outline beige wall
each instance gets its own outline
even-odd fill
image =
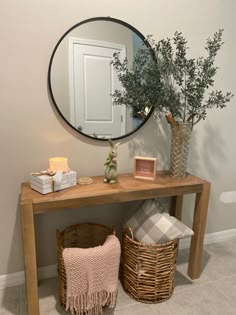
[[[0,275],[23,270],[22,247],[19,217],[19,199],[21,182],[28,180],[30,172],[47,168],[49,157],[59,155],[68,157],[70,167],[78,172],[79,176],[103,174],[105,160],[109,145],[85,138],[67,127],[50,103],[47,90],[47,74],[49,59],[56,42],[68,28],[85,19],[96,16],[112,16],[130,23],[145,35],[153,34],[156,39],[172,35],[176,30],[183,31],[192,47],[192,54],[197,56],[204,53],[203,45],[206,38],[220,28],[224,28],[224,45],[217,58],[219,69],[216,84],[216,88],[235,92],[235,76],[236,70],[235,61],[236,49],[235,34],[236,4],[235,0],[187,0],[171,1],[149,0],[145,1],[77,0],[66,1],[61,0],[41,1],[30,0],[18,1],[8,0],[1,6],[0,29],[1,46],[0,57],[0,138],[1,149],[0,160],[2,177],[0,195]],[[227,109],[210,111],[206,120],[201,122],[194,130],[189,165],[189,171],[212,181],[212,188],[207,226],[207,233],[236,228],[236,218],[235,203],[224,204],[220,202],[220,194],[224,191],[236,191],[235,170],[236,151],[235,144],[236,97]],[[35,217],[39,266],[55,264],[55,231],[81,219],[85,221],[116,222],[119,227],[125,208],[122,204],[113,206],[92,208],[44,215]],[[123,140],[119,150],[119,173],[132,171],[133,155],[157,156],[160,160],[158,169],[168,168],[169,132],[166,126],[160,127],[153,120],[135,134]],[[184,210],[184,220],[189,224],[191,216],[192,196],[186,199]]]

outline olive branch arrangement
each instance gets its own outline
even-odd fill
[[[223,29],[221,29],[213,35],[213,38],[207,38],[205,49],[207,54],[206,57],[192,58],[187,58],[188,43],[181,32],[175,32],[173,39],[163,39],[157,42],[150,36],[148,36],[145,43],[138,51],[134,58],[132,66],[129,65],[127,59],[121,61],[118,54],[114,54],[112,63],[123,89],[119,90],[115,90],[113,94],[113,103],[116,105],[124,105],[131,108],[134,112],[154,107],[158,113],[165,113],[167,121],[172,124],[177,124],[180,122],[189,122],[196,123],[201,119],[205,119],[207,115],[207,110],[213,108],[224,108],[234,95],[230,92],[224,93],[220,90],[211,90],[206,96],[206,92],[214,85],[214,78],[217,72],[218,67],[214,65],[217,54],[223,44],[222,39]]]

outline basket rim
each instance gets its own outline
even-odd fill
[[[99,227],[104,228],[107,230],[108,230],[112,233],[115,234],[115,229],[113,225],[109,226],[105,225],[105,224],[90,222],[80,222],[82,223],[73,224],[69,226],[68,226],[62,230],[57,229],[57,233],[58,231],[61,235],[62,234],[66,233],[69,230],[73,228],[75,228],[79,227],[83,225],[86,226],[86,225],[89,226],[95,226]]]
[[[123,232],[122,232],[129,240],[131,242],[137,245],[142,245],[142,246],[150,248],[155,247],[166,247],[170,245],[174,244],[178,242],[178,239],[171,240],[167,242],[163,243],[160,243],[148,244],[137,241],[133,238],[128,235],[127,232],[128,230],[131,234],[131,236],[133,236],[133,232],[131,228],[132,227],[126,226],[127,227],[123,228]]]

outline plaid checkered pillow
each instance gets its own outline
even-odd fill
[[[169,215],[167,211],[169,211],[163,205],[163,200],[152,199],[143,202],[139,205],[139,209],[130,217],[126,220],[125,225],[130,227],[133,231],[135,239],[140,242],[148,244],[160,243],[164,243],[172,240],[186,237],[194,235],[191,229],[174,217]]]

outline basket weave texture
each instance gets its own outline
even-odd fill
[[[114,234],[114,229],[101,224],[89,223],[83,223],[70,226],[61,232],[57,230],[57,257],[58,287],[58,294],[60,303],[63,308],[66,309],[67,295],[67,288],[66,273],[62,253],[64,248],[88,248],[103,245],[108,235]]]
[[[134,240],[132,230],[126,228],[123,232],[122,243],[121,275],[121,281],[124,291],[130,295],[134,299],[140,302],[149,303],[157,303],[162,302],[170,298],[173,292],[174,288],[176,265],[177,248],[178,244],[177,240],[170,241],[164,244],[146,244],[140,243]]]

